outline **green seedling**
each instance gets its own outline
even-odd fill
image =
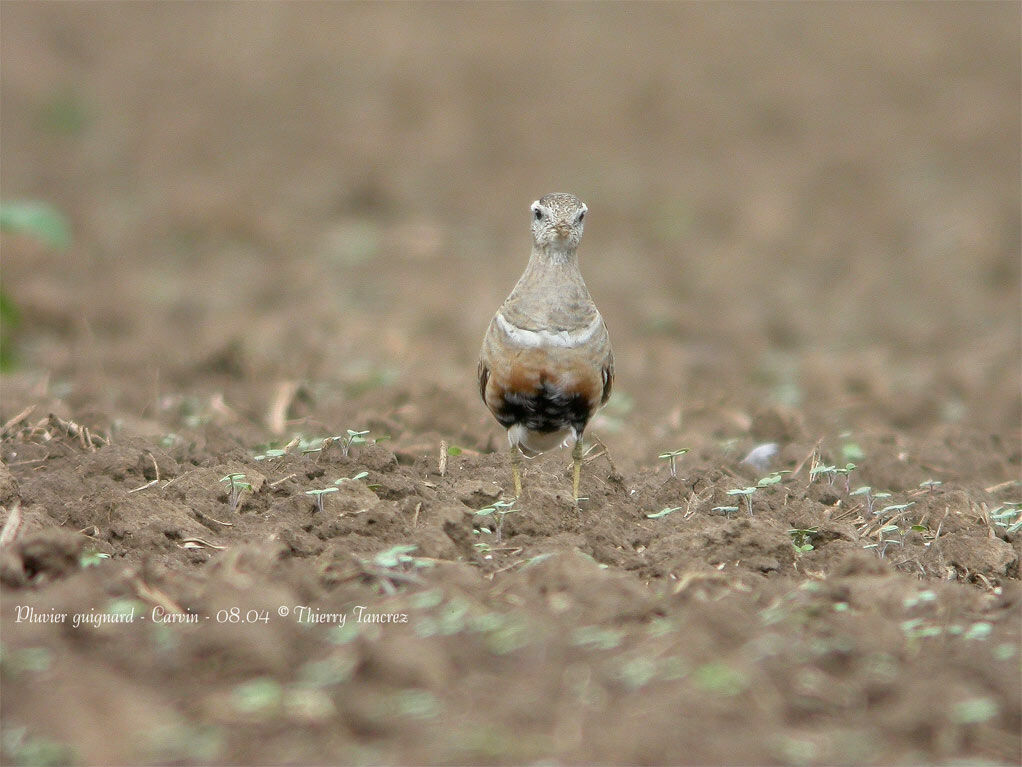
[[[255,461],[260,461],[284,457],[287,453],[287,451],[283,449],[278,449],[267,449],[264,453],[253,456]]]
[[[9,756],[11,763],[23,765],[38,765],[44,767],[51,765],[63,765],[75,763],[78,759],[74,751],[68,745],[40,736],[30,735],[26,726],[9,728],[5,727],[2,738],[3,750],[4,754]]]
[[[745,487],[747,488],[735,489],[727,491],[727,494],[733,496],[744,496],[747,507],[747,512],[751,517],[753,514],[752,502],[751,498],[757,489],[757,487]]]
[[[811,468],[809,473],[810,481],[821,475],[827,476],[829,485],[833,486],[836,475],[837,469],[836,465],[828,465],[820,463]]]
[[[18,201],[0,203],[0,231],[29,236],[43,243],[54,250],[64,250],[69,247],[71,240],[71,231],[66,218],[55,208],[47,203],[32,201]]]
[[[496,501],[491,505],[483,508],[475,512],[475,516],[488,516],[496,514],[497,518],[496,533],[498,542],[502,541],[502,527],[505,515],[518,511],[513,508],[515,504],[514,500],[510,501]]]
[[[345,482],[353,481],[357,481],[365,478],[369,475],[367,471],[363,471],[356,474],[351,477],[343,477],[335,480],[334,484],[339,486]]]
[[[726,515],[737,512],[741,509],[737,506],[718,506],[711,509],[714,511],[719,511]]]
[[[341,445],[342,453],[344,457],[348,457],[352,446],[366,443],[366,435],[370,434],[369,430],[364,430],[358,431],[347,429],[345,435],[340,435],[331,439]]]
[[[684,507],[678,506],[680,507],[669,507],[665,508],[658,512],[654,513],[646,514],[645,516],[650,519],[657,519],[662,518]]]
[[[229,483],[228,500],[232,512],[236,511],[238,506],[241,494],[246,490],[251,491],[252,487],[250,483],[244,481],[246,476],[244,473],[232,473],[220,479],[220,483]]]
[[[853,462],[847,462],[844,468],[835,469],[835,475],[840,475],[844,477],[845,489],[845,494],[849,493],[850,481],[850,474],[858,467]]]
[[[888,516],[889,514],[902,511],[916,504],[913,502],[908,502],[910,503],[892,505],[886,506],[875,514],[882,517]]]
[[[677,477],[676,464],[676,459],[690,451],[686,448],[661,453],[658,457],[662,460],[668,460],[670,465],[671,477]]]
[[[366,573],[377,578],[384,592],[389,595],[396,594],[396,583],[407,583],[422,584],[422,580],[414,571],[432,566],[433,562],[428,559],[411,556],[419,547],[414,544],[397,545],[376,554],[371,561],[363,561]]]
[[[978,697],[965,700],[955,705],[951,714],[952,721],[959,725],[979,724],[993,719],[999,715],[999,709],[997,704],[993,699],[986,697]]]
[[[814,547],[811,542],[812,537],[817,533],[817,527],[801,529],[790,529],[787,531],[792,540],[792,544],[797,552],[804,553],[814,550]]]
[[[891,524],[883,527],[879,530],[881,535],[889,535],[893,533],[902,533],[902,539],[898,540],[891,538],[883,538],[878,552],[880,557],[883,558],[887,549],[890,544],[895,544],[904,546],[904,538],[907,533],[903,533],[897,525]]]
[[[875,500],[875,496],[871,495],[873,489],[869,486],[860,486],[855,490],[848,493],[852,496],[858,496],[862,495],[865,496],[867,509],[867,513],[872,514]]]
[[[94,551],[87,551],[82,553],[79,560],[80,566],[84,568],[87,567],[95,566],[108,559],[110,559],[110,555],[102,552]]]
[[[397,545],[383,551],[377,553],[374,557],[373,561],[375,565],[385,568],[395,568],[406,565],[417,566],[418,559],[410,555],[417,550],[418,546],[414,544],[407,544],[405,545]]]
[[[865,454],[859,444],[850,441],[843,444],[841,449],[843,459],[847,462],[861,461],[865,458]]]
[[[791,472],[788,470],[782,470],[773,472],[767,476],[758,480],[757,484],[757,488],[767,487],[781,483],[783,478],[782,475]]]
[[[997,525],[1007,529],[1007,533],[1013,533],[1022,528],[1022,502],[1009,502],[1005,505],[1009,507],[999,506],[990,512],[990,519]]]
[[[323,497],[325,494],[338,492],[340,488],[336,487],[329,487],[320,489],[305,491],[306,495],[314,496],[316,501],[317,511],[321,513],[324,511],[324,502]]]
[[[942,481],[931,479],[929,479],[920,483],[919,487],[928,491],[929,494],[932,494],[935,489],[943,484]]]

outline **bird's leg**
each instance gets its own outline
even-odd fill
[[[573,462],[573,495],[576,506],[580,503],[580,476],[583,453],[581,436],[576,441],[572,452]]]
[[[510,448],[511,452],[511,464],[514,487],[514,494],[516,499],[522,495],[522,487],[520,466],[521,462],[521,452],[517,444],[512,443]]]

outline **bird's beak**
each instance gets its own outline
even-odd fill
[[[570,237],[571,231],[571,227],[566,223],[559,223],[554,226],[554,231],[557,237],[561,240],[566,240]]]

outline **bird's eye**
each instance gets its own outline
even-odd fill
[[[578,222],[582,222],[585,216],[585,212],[583,209],[578,215],[577,220]]]
[[[537,207],[533,209],[534,211],[534,216],[536,221],[539,221],[543,219],[543,213],[541,209]]]

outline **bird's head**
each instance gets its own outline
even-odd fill
[[[578,246],[582,237],[587,206],[574,195],[566,193],[550,193],[531,204],[532,230],[535,245],[545,251],[574,251]]]

